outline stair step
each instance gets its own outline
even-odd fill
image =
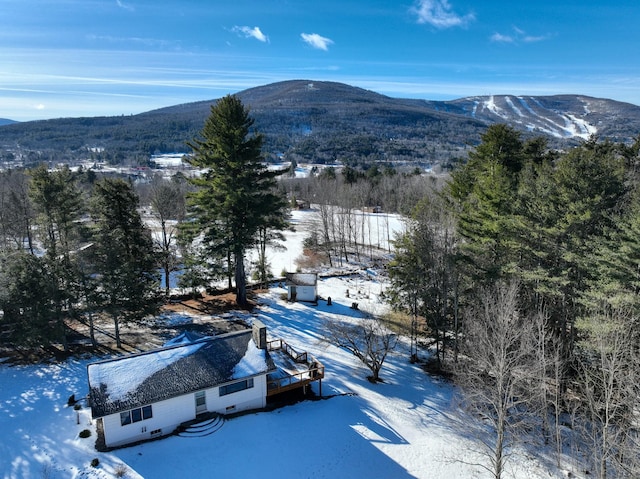
[[[186,429],[189,430],[207,429],[208,427],[221,421],[222,419],[218,416],[208,420],[188,426]]]
[[[176,435],[183,437],[204,437],[212,434],[219,430],[224,424],[224,418],[221,416],[216,416],[212,418],[199,423],[194,424],[185,428]]]

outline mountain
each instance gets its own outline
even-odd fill
[[[1,118],[0,119],[0,126],[5,125],[16,123],[14,120],[7,119]]]
[[[517,96],[501,95],[496,96],[472,97],[446,102],[451,111],[478,119],[489,124],[499,122],[506,123],[521,130],[558,139],[588,139],[592,134],[620,142],[626,142],[638,135],[640,131],[640,107],[631,104],[579,95],[536,96]]]
[[[577,95],[541,96],[517,96],[501,95],[472,97],[449,101],[436,101],[394,98],[340,83],[293,80],[248,89],[237,94],[250,109],[257,131],[265,135],[265,153],[272,158],[284,157],[305,161],[328,162],[341,160],[353,163],[377,161],[442,162],[464,155],[469,148],[478,143],[487,126],[498,122],[508,124],[522,131],[524,137],[545,135],[552,147],[562,148],[576,144],[593,134],[619,142],[631,142],[640,132],[640,107],[626,103]],[[0,152],[19,153],[33,161],[85,158],[89,155],[115,162],[127,159],[145,161],[154,153],[189,152],[186,142],[198,135],[215,99],[167,107],[131,116],[72,118],[17,123],[0,126]]]

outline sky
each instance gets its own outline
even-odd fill
[[[640,46],[640,1],[629,0],[255,0],[0,0],[0,117],[20,121],[65,117],[128,115],[177,104],[214,99],[252,87],[293,79],[342,82],[394,97],[445,100],[477,95],[503,94],[524,95],[581,94],[640,104],[640,62],[636,61]]]

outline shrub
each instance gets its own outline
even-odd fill
[[[127,474],[128,470],[126,465],[124,464],[118,464],[115,468],[115,475],[120,478],[125,476]]]
[[[83,429],[79,434],[79,437],[83,438],[87,438],[91,436],[91,431],[87,429]]]
[[[99,465],[99,459],[97,458],[93,458],[91,461],[90,465],[95,468],[96,467]]]

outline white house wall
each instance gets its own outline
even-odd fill
[[[296,286],[296,300],[301,301],[315,301],[317,293],[316,292],[316,287],[312,286]],[[291,289],[289,289],[289,300],[291,300]]]
[[[147,440],[173,433],[180,424],[196,419],[195,391],[185,395],[152,404],[152,418],[121,426],[120,413],[103,417],[103,424],[105,443],[107,447],[116,447],[135,442]],[[266,404],[266,374],[254,378],[254,387],[219,397],[219,386],[205,390],[207,411],[223,414],[231,414],[248,410],[265,408]]]

